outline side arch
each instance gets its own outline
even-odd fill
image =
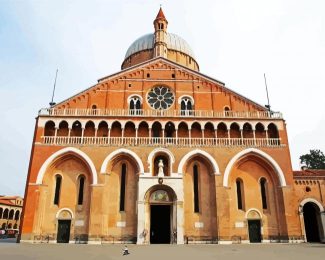
[[[248,148],[236,154],[230,161],[227,166],[225,170],[223,182],[223,187],[228,187],[229,180],[229,176],[232,168],[237,161],[239,159],[245,155],[248,154],[255,154],[258,156],[263,158],[269,162],[277,173],[279,180],[281,186],[286,186],[286,181],[282,170],[278,164],[271,156],[264,152],[255,148]]]
[[[186,154],[180,161],[178,168],[178,172],[180,175],[183,171],[184,166],[188,160],[192,157],[196,155],[201,155],[207,158],[211,163],[213,167],[214,173],[214,174],[219,175],[220,175],[219,167],[217,163],[213,157],[208,153],[204,151],[199,149],[196,149]]]
[[[66,147],[56,152],[49,157],[43,164],[40,169],[36,180],[36,184],[42,184],[43,178],[46,171],[49,165],[58,157],[67,153],[71,153],[76,155],[85,161],[88,165],[91,172],[93,184],[91,185],[95,185],[98,184],[97,172],[94,164],[87,154],[76,148],[72,147]]]
[[[106,173],[107,166],[110,160],[111,161],[116,155],[121,154],[125,154],[129,155],[134,158],[134,159],[137,163],[139,168],[140,173],[143,173],[144,171],[144,167],[142,162],[138,155],[134,152],[130,150],[123,148],[121,148],[111,153],[107,156],[103,162],[102,166],[101,167],[101,171],[99,171],[103,174]]]

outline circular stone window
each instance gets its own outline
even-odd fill
[[[167,109],[173,104],[174,100],[174,96],[170,89],[166,87],[162,86],[156,86],[150,90],[147,96],[147,100],[151,107],[158,110],[162,110]]]

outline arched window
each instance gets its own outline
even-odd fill
[[[17,229],[18,227],[17,223],[15,223],[13,227],[13,229]]]
[[[55,136],[55,123],[52,121],[48,121],[47,123],[46,121],[44,132],[44,136]]]
[[[57,175],[55,179],[56,179],[55,190],[54,201],[54,205],[58,205],[59,204],[60,196],[61,185],[62,181],[62,177],[59,175]]]
[[[11,229],[12,228],[12,224],[11,223],[7,225],[9,226],[6,228]]]
[[[193,114],[192,109],[193,111],[193,103],[192,99],[189,98],[189,97],[185,97],[181,99],[181,115],[185,115],[186,116],[191,115]]]
[[[3,208],[0,208],[0,219],[2,219],[3,213]]]
[[[20,212],[17,210],[15,214],[15,220],[18,221],[19,220]]]
[[[241,210],[244,210],[244,192],[243,183],[241,179],[237,179],[236,182],[237,201],[237,208]]]
[[[1,227],[1,229],[5,229],[6,227],[6,223],[3,223]]]
[[[263,209],[267,209],[267,201],[266,186],[266,180],[265,178],[261,178],[260,182],[261,196]]]
[[[10,220],[14,219],[14,210],[12,210],[14,209],[10,210],[9,214],[9,218]]]
[[[71,132],[71,136],[77,137],[81,137],[82,135],[82,126],[80,122],[79,121],[75,121],[72,126]]]
[[[140,114],[141,106],[141,99],[139,97],[135,96],[134,96],[130,98],[129,99],[129,104],[130,114]]]
[[[9,210],[7,209],[5,209],[3,213],[3,219],[8,219],[9,214]]]
[[[85,177],[83,176],[82,175],[79,179],[79,183],[78,198],[78,205],[82,205],[83,203],[84,193],[84,189]]]
[[[125,194],[126,178],[126,164],[124,163],[122,164],[121,173],[121,179],[120,196],[120,211],[125,211]]]
[[[193,167],[193,180],[194,196],[194,212],[198,213],[199,211],[199,182],[198,171],[198,167],[199,166],[195,165]]]

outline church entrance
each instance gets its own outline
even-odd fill
[[[320,225],[319,212],[319,208],[314,203],[308,202],[303,207],[303,214],[305,226],[305,230],[306,238],[307,242],[320,242]]]
[[[57,243],[69,243],[70,235],[71,220],[58,220],[58,228],[57,239]]]
[[[150,208],[151,215],[150,220],[150,243],[153,244],[169,244],[171,241],[171,205],[151,205]]]

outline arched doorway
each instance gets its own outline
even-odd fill
[[[259,243],[262,241],[261,228],[261,218],[260,213],[256,210],[250,210],[247,215],[248,232],[249,238],[250,243]]]
[[[148,204],[149,208],[150,216],[149,235],[148,237],[150,244],[168,244],[176,242],[176,209],[175,196],[173,191],[167,187],[163,187],[159,185],[150,193]]]
[[[70,210],[62,210],[58,213],[57,220],[58,218],[57,231],[57,243],[69,243],[70,237],[70,233],[72,216]]]
[[[315,203],[311,202],[307,202],[303,207],[303,214],[305,226],[305,230],[306,240],[308,242],[320,242],[320,232],[321,228],[320,217],[320,212],[319,208]]]

